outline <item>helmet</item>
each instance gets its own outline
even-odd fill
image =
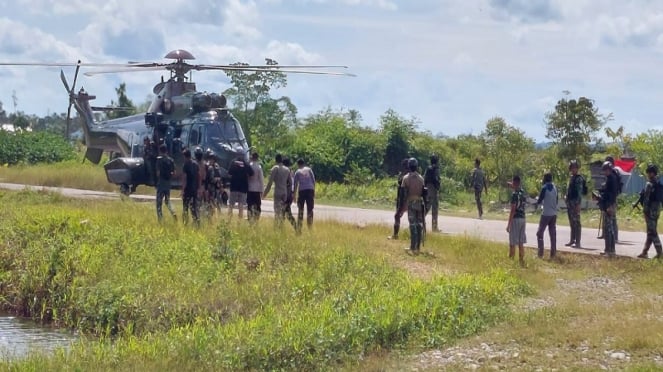
[[[408,168],[412,171],[416,170],[418,167],[418,162],[416,158],[410,158],[408,161]]]
[[[439,160],[439,156],[437,154],[433,154],[430,156],[430,160],[431,164],[438,164]]]
[[[602,170],[611,169],[612,169],[612,163],[609,161],[605,161],[602,165]]]
[[[614,164],[614,158],[611,156],[607,156],[605,159],[606,162],[610,162],[613,166]]]
[[[203,151],[201,147],[197,146],[194,150],[194,155],[197,160],[201,160],[203,156]]]
[[[575,168],[578,169],[580,167],[579,164],[578,160],[574,160],[576,159],[569,161],[569,169]]]
[[[651,173],[658,174],[658,168],[657,166],[653,164],[649,164],[646,169],[646,173]]]

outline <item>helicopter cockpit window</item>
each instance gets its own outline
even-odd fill
[[[226,120],[227,121],[215,122],[207,127],[207,134],[211,141],[216,142],[237,141],[241,141],[245,140],[243,132],[241,128],[236,121]]]

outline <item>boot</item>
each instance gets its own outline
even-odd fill
[[[413,252],[417,251],[417,243],[419,239],[417,226],[415,225],[410,225],[410,231],[411,235],[410,244],[410,250]]]
[[[399,229],[400,225],[398,224],[394,224],[393,229],[393,235],[389,237],[389,239],[394,240],[398,240]]]

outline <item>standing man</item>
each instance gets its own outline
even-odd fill
[[[247,197],[247,203],[248,217],[250,222],[258,222],[261,212],[261,204],[262,194],[264,187],[264,176],[262,167],[259,160],[259,155],[257,152],[253,152],[251,158],[250,166],[254,174],[249,177],[249,185]]]
[[[283,210],[283,214],[284,218],[290,222],[294,228],[297,234],[301,234],[301,226],[298,226],[292,212],[291,207],[294,200],[294,175],[291,168],[292,164],[291,160],[287,157],[283,157],[283,165],[289,170],[289,175],[287,181],[287,188],[286,200],[284,204]]]
[[[263,193],[263,198],[270,192],[273,183],[274,187],[274,191],[273,202],[275,218],[275,225],[278,227],[282,227],[284,216],[285,218],[285,209],[289,191],[288,189],[290,180],[290,170],[283,163],[283,157],[280,153],[275,156],[276,165],[271,168],[270,173],[266,187]]]
[[[183,187],[182,191],[183,211],[183,222],[188,225],[188,215],[190,210],[193,217],[194,224],[198,227],[200,226],[199,208],[198,201],[198,189],[200,184],[198,164],[192,160],[190,149],[186,148],[183,150],[184,162],[182,172],[182,183]]]
[[[167,155],[167,147],[165,144],[161,144],[159,148],[160,155],[156,158],[156,180],[157,178],[156,187],[157,191],[156,198],[156,209],[159,222],[161,222],[163,218],[162,209],[162,205],[164,198],[167,207],[174,219],[177,220],[175,212],[170,202],[170,198],[171,180],[174,174],[175,166],[173,159]]]
[[[204,155],[203,149],[198,146],[194,150],[194,154],[195,162],[198,166],[198,170],[199,174],[198,176],[199,182],[198,187],[197,198],[198,208],[202,210],[206,218],[209,217],[207,191],[207,165],[205,164]]]
[[[509,184],[513,190],[511,198],[511,208],[508,222],[506,230],[509,234],[509,258],[513,259],[515,256],[515,247],[518,246],[519,254],[519,261],[521,266],[524,266],[524,244],[526,244],[526,221],[525,217],[526,195],[525,191],[521,188],[521,180],[519,176],[515,175]]]
[[[603,229],[605,246],[604,251],[600,255],[606,255],[609,257],[615,257],[615,246],[614,223],[610,223],[614,217],[618,186],[618,181],[612,169],[612,165],[609,161],[605,161],[602,166],[602,169],[606,178],[606,182],[600,190],[597,198],[599,207],[601,209],[604,223]]]
[[[648,181],[638,201],[634,206],[635,207],[638,203],[642,203],[646,226],[646,230],[647,236],[644,248],[641,254],[636,257],[641,258],[648,258],[648,251],[653,243],[656,253],[655,258],[659,259],[663,258],[663,248],[657,230],[658,219],[660,214],[661,202],[660,198],[663,190],[659,190],[663,187],[659,182],[657,175],[658,169],[656,165],[650,164],[646,170]]]
[[[571,233],[570,240],[565,246],[581,248],[581,233],[582,229],[580,216],[582,199],[585,181],[582,175],[578,174],[579,168],[579,164],[577,160],[572,160],[569,164],[569,168],[571,175],[565,198],[567,209],[567,213],[569,221]]]
[[[298,230],[301,231],[302,227],[304,211],[304,206],[306,203],[307,221],[307,228],[312,228],[315,191],[315,177],[312,169],[305,164],[304,160],[300,158],[297,161],[298,170],[294,173],[294,191],[297,196],[298,215],[297,226]]]
[[[439,232],[438,223],[439,201],[439,195],[441,184],[439,164],[439,156],[433,153],[430,157],[430,164],[427,168],[424,174],[425,185],[428,191],[428,204],[431,208],[432,218],[432,232]]]
[[[605,161],[610,163],[611,170],[616,180],[616,184],[615,188],[616,194],[613,208],[614,212],[610,221],[612,222],[612,227],[613,229],[615,242],[619,242],[618,235],[618,228],[616,212],[617,212],[617,197],[622,191],[623,186],[621,180],[621,175],[617,169],[615,169],[614,160],[613,156],[606,156]],[[604,226],[606,223],[606,219],[603,222]]]
[[[397,182],[396,213],[395,211],[394,219],[393,234],[389,238],[397,241],[400,227],[400,221],[404,213],[407,208],[407,204],[405,201],[404,190],[402,187],[402,183],[403,179],[408,172],[408,163],[409,159],[407,157],[401,161],[401,167]]]
[[[486,195],[488,192],[487,185],[487,181],[484,172],[480,167],[480,159],[476,157],[475,162],[475,167],[472,173],[471,184],[474,190],[475,195],[475,199],[478,210],[479,219],[482,219],[483,213],[482,203],[481,199],[482,193],[485,189]]]
[[[421,244],[425,233],[423,229],[424,217],[424,202],[423,198],[424,184],[424,178],[417,172],[418,166],[418,161],[414,158],[409,158],[408,163],[409,173],[403,178],[402,185],[406,202],[408,207],[408,219],[410,226],[410,246],[408,252],[415,255],[419,253]]]
[[[249,177],[253,175],[253,171],[249,164],[245,161],[243,156],[240,155],[233,161],[229,168],[228,172],[230,176],[230,192],[228,204],[228,216],[232,218],[232,211],[235,204],[238,204],[238,215],[241,221],[243,214],[244,207],[247,201],[247,197],[249,186]]]
[[[554,259],[556,255],[556,224],[558,205],[558,192],[556,187],[553,183],[553,177],[551,173],[546,173],[543,177],[543,186],[536,203],[536,206],[542,205],[543,209],[542,213],[540,217],[539,226],[536,234],[538,247],[538,257],[543,259],[544,253],[544,242],[543,235],[546,228],[548,229],[551,244],[550,253],[550,258]]]

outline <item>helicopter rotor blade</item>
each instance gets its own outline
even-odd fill
[[[209,70],[232,71],[265,72],[277,72],[297,74],[329,75],[342,76],[349,76],[353,77],[357,75],[349,73],[332,71],[323,71],[311,69],[295,69],[294,67],[264,66],[255,66],[249,67],[245,66],[223,65],[189,65],[182,69],[188,71],[193,70],[198,71]],[[166,64],[168,65],[140,66],[128,67],[113,69],[88,71],[83,74],[89,76],[93,76],[101,74],[150,71],[171,70],[176,69],[180,66],[173,64]]]
[[[70,88],[67,81],[64,73],[62,69],[60,74],[61,80],[64,85],[65,89],[66,89],[68,94],[72,93],[71,92]]]
[[[69,132],[71,119],[71,109],[74,102],[74,95],[75,87],[80,68],[81,61],[79,60],[75,71],[74,78],[71,89],[69,92],[69,104],[67,112],[66,125],[65,132],[65,136],[68,140],[69,136]],[[63,73],[61,73],[61,77],[63,78],[63,82],[65,82]]]
[[[85,76],[93,76],[103,74],[105,74],[131,72],[153,71],[168,70],[167,65],[144,66],[138,66],[124,65],[123,67],[105,70],[101,70],[89,71],[84,73]]]
[[[113,63],[84,63],[80,62],[78,63],[64,62],[0,62],[0,66],[30,66],[53,67],[75,67],[80,65],[82,67],[121,67],[132,66],[131,64]]]
[[[284,68],[275,68],[275,66],[247,67],[229,66],[231,67],[212,65],[200,65],[198,66],[194,66],[193,70],[210,70],[233,71],[263,72],[277,72],[289,74],[303,74],[322,75],[345,76],[355,77],[355,74],[333,71],[324,71],[304,69]]]

